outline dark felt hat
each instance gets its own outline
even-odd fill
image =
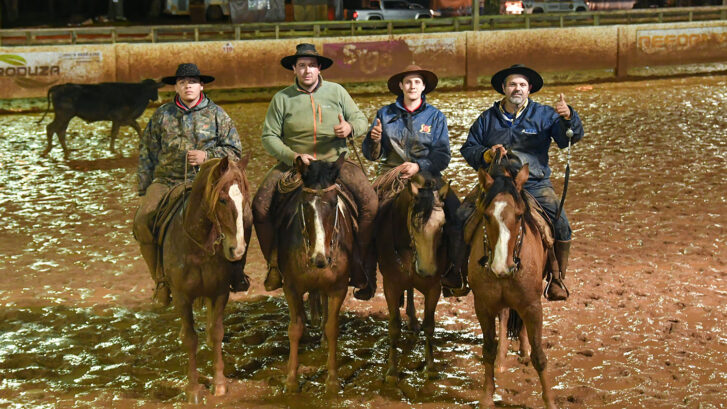
[[[403,92],[398,84],[408,75],[416,74],[421,76],[425,85],[425,89],[422,94],[427,94],[435,89],[438,83],[438,77],[433,72],[423,69],[417,65],[409,65],[403,71],[392,76],[388,80],[388,88],[394,95],[402,95]]]
[[[535,93],[541,89],[543,85],[543,79],[536,71],[521,64],[517,64],[498,72],[492,77],[491,82],[492,87],[499,93],[504,94],[503,83],[509,75],[517,74],[525,76],[531,86],[530,94]]]
[[[281,60],[281,64],[284,68],[292,70],[298,58],[303,57],[312,57],[317,58],[318,62],[321,65],[320,70],[324,70],[328,68],[333,64],[333,60],[323,56],[318,53],[313,44],[305,43],[301,43],[296,46],[296,53],[282,58]]]
[[[183,63],[178,65],[175,75],[162,78],[161,82],[171,85],[175,85],[178,78],[183,77],[199,77],[202,83],[207,84],[213,82],[215,78],[211,76],[207,75],[202,75],[199,70],[195,63]]]

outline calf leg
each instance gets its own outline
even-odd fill
[[[434,368],[433,349],[433,337],[435,326],[435,314],[436,308],[441,292],[441,285],[438,284],[427,290],[425,294],[425,306],[423,323],[422,327],[426,338],[425,345],[425,358],[426,362],[425,371],[427,378],[434,379],[437,373]]]
[[[117,137],[119,131],[120,125],[117,121],[112,121],[112,125],[110,141],[110,151],[111,153],[115,153],[115,141]]]

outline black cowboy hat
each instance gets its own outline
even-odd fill
[[[201,74],[196,64],[192,63],[183,63],[178,65],[175,75],[162,78],[161,81],[167,84],[171,85],[175,85],[178,78],[183,77],[199,77],[202,83],[207,84],[213,82],[215,78],[211,76]]]
[[[417,65],[409,65],[402,72],[395,74],[388,79],[388,88],[394,95],[402,95],[403,92],[398,84],[408,75],[416,74],[422,77],[425,87],[423,94],[427,94],[435,89],[438,83],[438,77],[433,72],[423,69]]]
[[[525,76],[531,86],[530,94],[535,93],[541,89],[543,85],[543,79],[536,71],[521,64],[517,64],[498,72],[491,78],[491,83],[494,89],[499,93],[504,94],[503,83],[509,75],[518,74]]]
[[[282,58],[281,60],[281,64],[284,68],[292,70],[298,58],[303,57],[315,57],[320,65],[320,70],[324,70],[328,68],[333,64],[333,60],[323,56],[318,53],[313,44],[305,43],[301,43],[296,46],[296,53]]]

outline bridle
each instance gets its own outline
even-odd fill
[[[515,266],[515,273],[521,269],[521,262],[520,255],[523,243],[523,239],[525,234],[525,217],[520,215],[520,223],[517,235],[515,247],[513,251],[513,262]],[[484,256],[479,260],[479,264],[484,268],[491,272],[491,266],[489,262],[491,258],[491,252],[489,244],[490,242],[487,231],[486,221],[483,224],[484,235],[483,233],[483,252]],[[484,217],[484,211],[480,211],[477,205],[478,212],[483,216],[483,220],[486,220]]]
[[[226,237],[222,231],[220,222],[215,212],[211,212],[214,216],[213,224],[218,234],[213,243],[211,251],[191,235],[187,229],[188,201],[188,192],[186,187],[187,183],[187,162],[185,157],[185,167],[184,180],[185,188],[182,200],[183,200],[182,209],[182,228],[186,237],[201,249],[209,256],[213,256],[217,253],[215,249]],[[202,208],[205,213],[209,214],[209,208],[205,197]]]
[[[306,256],[308,255],[311,247],[304,216],[303,207],[304,201],[299,204],[298,212],[300,216],[304,248]],[[340,191],[340,185],[335,183],[325,188],[319,189],[315,189],[304,186],[301,189],[303,193],[310,194],[319,197],[323,196],[326,193],[333,191],[333,190]],[[333,230],[329,244],[329,248],[333,249],[337,246],[339,238],[339,216],[340,210],[336,204],[335,211],[335,217]],[[332,258],[329,259],[329,265],[331,266],[335,264],[336,257],[335,259],[336,252],[332,252]],[[307,258],[307,265],[310,266],[311,262],[310,258]]]

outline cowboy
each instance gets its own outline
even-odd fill
[[[554,108],[533,101],[528,97],[543,88],[543,78],[534,70],[519,64],[497,72],[491,79],[492,87],[505,97],[480,115],[471,127],[467,139],[460,150],[467,163],[475,169],[489,166],[498,151],[503,155],[510,151],[524,164],[529,164],[529,178],[523,187],[540,205],[553,223],[555,239],[554,252],[559,268],[549,271],[551,283],[547,288],[546,298],[550,300],[565,300],[569,294],[563,282],[568,262],[572,232],[564,210],[556,218],[559,202],[550,180],[551,170],[548,164],[548,154],[552,139],[562,149],[580,140],[584,135],[581,121],[577,113],[567,104],[563,93]]]
[[[202,74],[194,63],[183,63],[178,66],[175,75],[163,78],[162,82],[175,87],[176,94],[171,102],[164,104],[155,111],[147,125],[140,142],[138,173],[138,192],[141,197],[140,204],[134,219],[134,235],[140,246],[141,252],[156,283],[154,299],[157,303],[166,306],[170,301],[170,293],[161,268],[157,268],[157,246],[151,229],[159,203],[172,187],[194,177],[195,168],[209,159],[229,156],[237,160],[241,154],[241,142],[233,122],[226,112],[203,93],[204,86],[214,81],[214,77]],[[232,285],[233,291],[239,291],[242,277],[236,277]]]
[[[438,188],[444,184],[441,173],[449,164],[451,156],[446,117],[443,113],[426,101],[426,96],[435,89],[438,83],[438,77],[432,72],[415,65],[409,65],[405,70],[390,77],[387,84],[389,91],[397,97],[395,102],[385,106],[378,111],[370,130],[363,142],[362,149],[365,158],[374,161],[380,161],[379,174],[383,175],[396,168],[400,178],[408,179],[420,172],[426,172],[438,180]],[[462,247],[457,239],[461,233],[457,222],[456,211],[460,204],[456,194],[450,189],[447,194],[444,205],[445,217],[447,221],[444,227],[450,261],[454,259],[458,250]],[[444,293],[452,296],[452,290],[459,289],[456,295],[467,294],[458,270],[452,264],[442,278],[443,286],[451,290]]]
[[[278,164],[267,173],[253,200],[253,211],[256,233],[263,253],[268,265],[268,274],[265,281],[265,290],[272,291],[282,286],[282,278],[278,269],[276,257],[273,258],[275,225],[269,213],[278,182],[291,167],[298,157],[306,166],[313,160],[335,161],[341,153],[347,152],[346,138],[366,134],[368,121],[344,88],[338,84],[324,80],[319,73],[333,65],[332,60],[319,54],[313,44],[298,44],[295,54],[281,58],[281,65],[295,74],[294,84],[276,93],[270,104],[263,126],[262,143],[267,152],[278,160]],[[359,255],[351,274],[352,285],[359,288],[353,295],[360,299],[370,299],[375,291],[375,278],[367,277],[362,265],[362,260],[371,239],[373,223],[378,205],[377,197],[362,169],[351,162],[346,161],[340,171],[339,181],[352,195],[359,211],[357,239]]]

